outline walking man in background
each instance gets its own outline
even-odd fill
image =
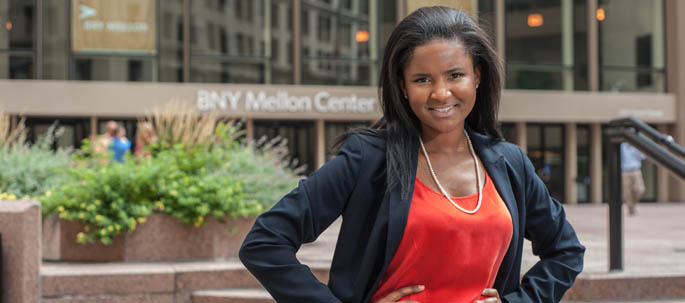
[[[631,216],[636,213],[636,204],[638,203],[645,191],[645,187],[641,171],[642,160],[646,158],[640,151],[628,143],[625,142],[621,144],[621,158],[622,180],[622,185],[623,201],[628,207],[628,211]]]

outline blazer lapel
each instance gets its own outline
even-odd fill
[[[397,249],[402,238],[407,221],[415,182],[418,157],[418,138],[412,147],[412,155],[410,169],[409,193],[406,199],[402,199],[401,189],[398,183],[385,197],[382,203],[387,205],[388,223],[387,241],[385,247],[383,267],[373,283],[370,292],[365,295],[363,302],[368,302],[375,291],[386,271]]]
[[[399,185],[395,186],[389,193],[389,214],[387,246],[386,246],[384,270],[389,264],[401,240],[407,221],[415,183],[418,157],[418,137],[414,145],[416,145],[411,147],[412,155],[410,168],[409,193],[406,199],[402,199],[401,194],[401,189]]]
[[[513,228],[511,241],[506,254],[503,259],[497,278],[495,282],[495,286],[504,285],[506,277],[510,276],[508,273],[515,262],[518,243],[518,238],[520,226],[518,205],[511,186],[508,169],[504,156],[500,153],[489,147],[493,143],[490,138],[475,132],[468,128],[467,129],[475,150],[480,158],[496,188],[498,193],[505,203],[511,215]]]

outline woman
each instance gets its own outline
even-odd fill
[[[584,251],[558,202],[552,199],[524,153],[517,147],[502,140],[496,128],[496,116],[501,88],[501,64],[484,32],[463,12],[443,7],[424,7],[406,17],[394,30],[386,47],[381,69],[380,90],[384,118],[372,128],[360,130],[347,137],[337,156],[305,180],[267,212],[260,216],[239,251],[241,260],[278,302],[558,302],[582,269]],[[301,244],[312,241],[341,214],[343,219],[327,285],[318,282],[307,267],[299,263],[295,255]],[[519,280],[524,236],[533,242],[533,252],[542,259]]]
[[[147,147],[151,144],[157,142],[157,138],[155,134],[154,128],[150,122],[139,122],[136,135],[136,143],[135,148],[134,155],[140,157],[150,157],[151,153]]]

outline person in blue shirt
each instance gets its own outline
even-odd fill
[[[127,139],[126,135],[126,131],[123,126],[119,126],[116,134],[113,138],[109,147],[110,150],[113,151],[113,159],[119,163],[123,163],[123,159],[125,154],[131,149],[131,142]]]
[[[645,191],[645,187],[641,171],[642,162],[646,157],[637,149],[631,145],[625,142],[621,144],[621,158],[622,180],[622,187],[623,201],[628,207],[628,211],[631,216],[636,213],[636,205],[641,198]]]

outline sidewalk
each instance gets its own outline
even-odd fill
[[[624,216],[624,271],[620,273],[608,273],[608,205],[565,205],[568,219],[574,227],[582,243],[587,248],[583,276],[641,277],[650,276],[685,276],[685,217],[685,203],[643,203],[638,205],[638,212],[636,216]],[[341,221],[339,219],[313,243],[304,245],[298,254],[301,261],[308,264],[330,263]],[[532,254],[529,241],[525,241],[522,272],[524,272],[539,259]]]

